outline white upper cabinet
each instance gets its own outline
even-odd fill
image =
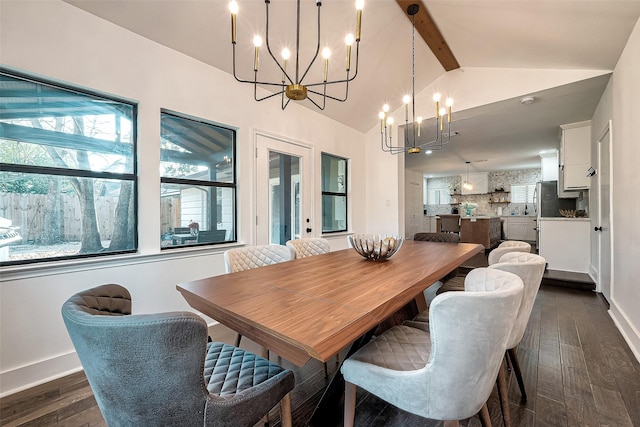
[[[591,130],[590,121],[585,122],[575,123],[561,126],[562,130],[562,135],[560,161],[560,174],[562,174],[563,190],[569,190],[589,189],[590,180],[587,176],[587,172],[590,166],[590,140]]]
[[[474,194],[484,194],[488,193],[488,172],[477,172],[475,173],[469,173],[468,175],[472,188],[468,190],[464,188],[463,184],[461,194],[465,195]],[[465,181],[467,181],[467,174],[463,174],[465,175],[461,175],[461,182],[464,184]]]

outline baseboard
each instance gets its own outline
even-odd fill
[[[74,350],[68,353],[59,355],[48,359],[17,367],[0,373],[0,398],[28,389],[82,370],[82,366]]]
[[[640,333],[629,321],[627,316],[620,310],[613,300],[610,306],[609,314],[613,320],[616,326],[629,346],[638,361],[640,362]]]

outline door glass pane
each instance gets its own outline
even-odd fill
[[[289,240],[301,237],[300,192],[300,183],[301,177],[300,158],[276,152],[269,151],[269,215],[270,243],[283,245]]]

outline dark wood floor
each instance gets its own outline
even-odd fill
[[[519,356],[527,386],[529,400],[522,405],[515,380],[510,383],[511,412],[514,426],[640,426],[640,366],[608,315],[606,302],[596,292],[566,287],[543,285],[538,295],[526,334],[518,349]],[[79,373],[6,397],[0,401],[0,426],[105,426],[83,373]],[[320,362],[311,362],[300,369],[274,357],[282,365],[295,370],[297,386],[292,396],[294,426],[305,426],[326,383]],[[356,426],[441,426],[441,422],[424,419],[399,410],[359,389],[357,400]],[[232,343],[235,335],[224,327],[216,326],[210,331],[214,339]],[[495,426],[502,425],[500,410],[494,390],[489,408]],[[480,426],[479,418],[475,417],[462,422],[462,426]],[[243,347],[256,351],[256,345],[243,338]],[[329,367],[334,373],[338,366],[330,361]],[[277,412],[273,411],[273,422],[277,424]]]

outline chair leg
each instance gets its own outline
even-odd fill
[[[292,427],[291,408],[291,404],[290,395],[288,392],[281,401],[281,405],[280,410],[281,414],[281,427]]]
[[[324,378],[327,378],[328,376],[328,369],[327,362],[324,362],[323,365],[323,372]]]
[[[492,424],[488,409],[486,402],[481,409],[479,414],[480,416],[480,421],[482,426],[485,427],[492,427]]]
[[[240,343],[242,336],[241,334],[237,334],[235,345],[237,347],[241,346],[240,345]]]
[[[521,393],[522,398],[522,402],[527,402],[527,397],[525,387],[520,367],[519,362],[515,348],[507,349],[507,353],[512,364],[513,368]]]
[[[344,414],[344,427],[353,427],[354,425],[355,414],[356,392],[356,385],[345,381],[345,391]]]
[[[445,420],[444,423],[444,427],[459,427],[459,421],[457,420]]]
[[[505,357],[502,362],[499,369],[497,381],[498,391],[498,395],[502,411],[504,424],[505,427],[511,427],[510,411],[509,407],[508,396],[508,390],[506,378],[506,374]]]

